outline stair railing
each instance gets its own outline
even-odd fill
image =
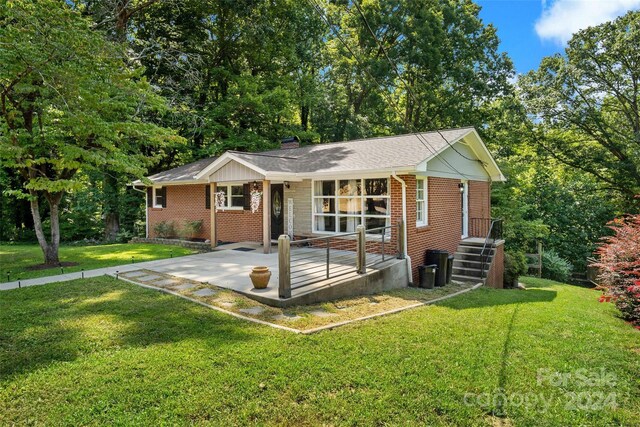
[[[503,219],[492,219],[491,222],[488,233],[487,233],[481,253],[481,279],[485,279],[485,267],[488,259],[487,246],[489,249],[488,253],[490,253],[493,248],[495,241],[502,238],[503,226]],[[490,241],[491,241],[491,245],[488,247]]]

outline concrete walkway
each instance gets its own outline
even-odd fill
[[[278,284],[277,271],[278,260],[277,253],[264,254],[258,250],[247,252],[239,251],[230,249],[166,259],[122,265],[84,271],[84,277],[88,278],[106,275],[115,275],[117,270],[121,274],[129,271],[145,269],[164,273],[200,282],[208,282],[215,285],[233,289],[240,288],[252,288],[249,274],[254,266],[263,265],[268,266],[273,273],[271,279],[269,288],[274,289],[274,283]],[[83,277],[81,272],[70,273],[38,278],[21,280],[20,285],[24,287],[75,280]],[[19,288],[18,281],[0,283],[0,291]]]

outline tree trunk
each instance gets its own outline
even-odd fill
[[[44,258],[44,263],[51,265],[59,264],[58,250],[59,238],[58,204],[56,204],[54,212],[53,205],[51,210],[52,222],[51,226],[52,228],[52,237],[54,234],[54,229],[56,229],[56,234],[58,239],[57,243],[50,245],[47,241],[43,230],[39,207],[39,200],[35,191],[30,191],[31,198],[30,203],[31,210],[34,223],[34,228],[40,246],[43,252]],[[55,213],[55,226],[53,219]]]
[[[306,131],[308,130],[308,126],[310,111],[310,109],[308,105],[302,105],[301,108],[301,124],[302,130]]]

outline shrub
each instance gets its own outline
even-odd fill
[[[614,220],[609,225],[615,235],[603,238],[604,242],[596,252],[600,260],[593,264],[601,270],[598,276],[599,283],[607,288],[601,300],[613,300],[621,313],[623,318],[640,328],[640,215],[634,215]]]
[[[528,268],[526,258],[524,253],[517,251],[509,251],[505,252],[504,275],[503,274],[504,286],[507,288],[515,286],[519,277],[520,276],[526,273]]]
[[[180,237],[186,239],[192,239],[201,233],[203,226],[203,220],[195,220],[191,221],[189,220],[185,220],[184,224],[180,231]]]
[[[121,230],[116,234],[115,238],[115,242],[118,243],[127,243],[136,235],[132,232],[127,230]]]
[[[154,225],[154,231],[156,236],[160,238],[175,238],[177,235],[176,229],[174,221],[162,221]]]
[[[572,264],[565,259],[560,257],[554,250],[544,251],[542,258],[542,277],[544,278],[562,282],[568,282],[570,278],[573,268]]]

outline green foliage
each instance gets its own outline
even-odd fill
[[[537,118],[537,131],[536,143],[558,160],[578,170],[584,171],[595,177],[600,184],[615,192],[616,196],[622,198],[627,206],[638,206],[633,197],[640,192],[640,164],[638,132],[640,120],[640,93],[637,86],[640,76],[637,59],[640,55],[640,11],[632,11],[613,21],[578,31],[569,42],[565,54],[544,58],[538,70],[532,71],[520,79],[519,83],[528,112]]]
[[[505,251],[504,270],[503,280],[505,288],[514,287],[517,283],[519,276],[526,274],[528,269],[526,257],[523,252],[513,251]]]
[[[192,239],[201,234],[203,226],[203,220],[185,220],[178,234],[181,238],[186,239]]]
[[[573,267],[571,263],[558,255],[554,250],[547,250],[543,252],[542,261],[542,277],[548,279],[564,282],[568,282],[571,276],[573,269]]]
[[[47,262],[56,262],[59,239],[58,208],[65,193],[82,190],[83,183],[78,172],[105,168],[120,173],[142,176],[157,157],[151,149],[179,139],[171,132],[154,123],[149,117],[159,118],[166,110],[165,104],[141,75],[141,70],[132,68],[124,61],[125,56],[122,47],[106,41],[102,34],[94,30],[90,21],[71,9],[66,3],[55,0],[15,1],[0,3],[0,44],[7,47],[0,50],[0,159],[6,168],[14,169],[22,178],[20,186],[7,190],[9,194],[30,199],[34,212],[34,227]],[[50,207],[51,235],[49,242],[41,229],[38,196],[43,196]]]
[[[175,221],[162,221],[154,224],[153,229],[156,236],[160,238],[175,238],[178,234],[176,226]]]

